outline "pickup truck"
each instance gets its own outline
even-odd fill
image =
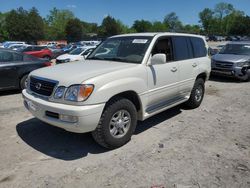
[[[22,91],[25,107],[36,117],[42,121],[69,131],[79,133],[92,132],[93,137],[100,145],[111,149],[119,147],[127,143],[131,138],[136,127],[138,121],[142,121],[152,116],[182,103],[191,108],[198,108],[203,99],[205,88],[204,84],[209,77],[211,69],[211,62],[208,56],[208,47],[204,37],[196,35],[171,33],[139,33],[137,34],[127,34],[110,37],[99,45],[83,62],[57,65],[49,68],[43,68],[30,73],[28,79],[28,87]]]

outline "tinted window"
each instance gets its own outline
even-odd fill
[[[0,51],[0,62],[8,62],[13,61],[13,56],[11,52],[4,51]]]
[[[36,46],[35,46],[33,50],[35,51],[39,51],[45,48],[46,47]]]
[[[32,50],[32,46],[30,46],[24,49],[23,48],[23,52],[33,51]]]
[[[180,36],[175,36],[177,37],[173,37],[174,54],[175,58],[176,61],[189,59],[192,58],[193,58],[193,54],[191,52],[190,46],[189,42],[188,37]]]
[[[22,61],[23,60],[23,56],[21,54],[13,53],[13,61]]]
[[[201,57],[205,57],[207,54],[207,50],[205,46],[204,40],[203,40],[200,38],[194,37],[190,37],[193,49],[195,59],[196,58]]]

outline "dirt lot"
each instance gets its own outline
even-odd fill
[[[0,187],[86,187],[126,187],[130,188],[139,187],[163,186],[167,188],[211,188],[215,187],[230,188],[250,188],[250,83],[240,83],[231,79],[214,78],[206,83],[206,95],[200,108],[193,110],[188,110],[178,107],[164,112],[139,124],[131,141],[123,147],[112,151],[108,151],[98,146],[92,139],[90,134],[73,134],[46,124],[32,117],[23,107],[21,94],[17,92],[2,92],[0,98]]]

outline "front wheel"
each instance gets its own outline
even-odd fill
[[[199,107],[203,99],[205,91],[205,83],[203,79],[199,78],[195,81],[195,82],[194,86],[191,92],[191,94],[189,100],[185,103],[187,107],[191,108],[192,109]]]
[[[112,100],[107,106],[104,110],[97,127],[92,133],[92,135],[96,142],[102,146],[111,149],[117,148],[125,144],[130,140],[133,133],[136,127],[137,121],[137,113],[136,109],[134,105],[130,100],[122,98],[117,98],[119,99]]]
[[[28,82],[28,75],[24,75],[21,79],[20,83],[20,87],[22,90],[27,88]]]

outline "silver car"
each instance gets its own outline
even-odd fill
[[[225,45],[219,53],[213,56],[212,57],[212,62],[211,66],[212,70],[211,74],[217,74],[231,76],[235,77],[241,80],[246,81],[250,79],[250,42],[248,41],[244,41],[240,42],[231,42]]]

